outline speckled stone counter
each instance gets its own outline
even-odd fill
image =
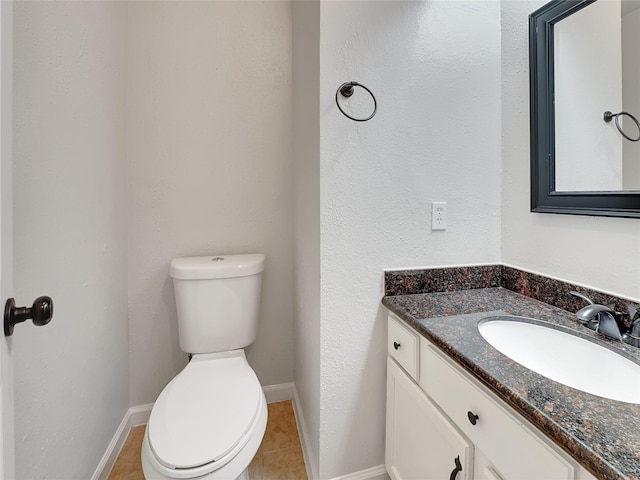
[[[527,369],[500,353],[486,342],[477,329],[477,322],[489,316],[507,314],[535,318],[573,329],[581,336],[590,338],[607,347],[621,351],[626,356],[640,362],[640,349],[607,340],[578,323],[574,314],[501,287],[390,296],[383,297],[382,303],[410,326],[439,347],[504,401],[559,445],[595,476],[602,479],[629,479],[640,480],[640,406],[598,397],[560,384]]]

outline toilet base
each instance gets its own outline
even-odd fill
[[[240,476],[235,479],[236,480],[249,480],[248,469],[248,467]]]

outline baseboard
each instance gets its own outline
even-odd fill
[[[317,465],[312,459],[312,451],[310,447],[309,435],[306,423],[301,408],[301,404],[295,384],[292,384],[293,396],[292,404],[302,448],[303,456],[308,479],[311,480],[318,480],[319,476],[315,469]],[[384,465],[380,465],[332,479],[330,480],[391,480]]]
[[[106,451],[91,478],[91,480],[106,480],[111,470],[120,451],[129,432],[130,428],[126,413],[125,416],[116,430],[115,434],[108,446]]]
[[[384,465],[378,465],[380,466],[373,467],[346,475],[334,478],[330,480],[388,480],[390,478]]]
[[[107,480],[110,473],[132,427],[147,423],[153,404],[147,404],[129,408],[125,414],[105,452],[94,473],[90,480]]]
[[[146,404],[134,406],[128,409],[123,419],[118,427],[101,460],[90,480],[107,480],[110,473],[132,427],[147,424],[153,404]],[[284,383],[262,387],[268,404],[294,399],[294,383]]]
[[[299,437],[300,438],[304,461],[308,479],[311,480],[317,480],[319,476],[317,471],[313,468],[317,465],[312,459],[309,439],[309,435],[305,420],[301,408],[301,404],[295,384],[293,384],[293,397],[292,404],[296,421]]]
[[[263,389],[266,399],[267,403],[273,403],[285,401],[293,399],[294,393],[294,385],[291,381],[290,383],[286,383],[264,386]]]
[[[146,404],[130,407],[126,414],[129,416],[130,422],[131,427],[147,424],[148,422],[153,405],[153,403],[149,403],[151,404]]]
[[[132,427],[147,424],[153,404],[146,404],[132,407],[127,410],[123,419],[119,425],[106,451],[90,480],[107,480],[110,473]],[[316,465],[312,460],[309,444],[309,436],[304,417],[302,413],[300,400],[294,383],[285,383],[263,387],[266,399],[268,403],[292,400],[292,403],[301,444],[306,469],[309,480],[318,480],[318,473],[312,469]],[[381,465],[342,476],[336,477],[331,480],[390,480],[384,465]]]

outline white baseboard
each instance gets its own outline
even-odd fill
[[[295,384],[293,384],[293,398],[292,403],[302,449],[304,461],[308,479],[311,480],[318,480],[318,472],[314,470],[318,463],[313,461],[312,454],[310,447],[309,435],[305,420],[301,408],[301,404]]]
[[[293,399],[294,393],[294,385],[291,381],[290,383],[286,383],[264,386],[263,389],[266,399],[267,403],[273,403],[285,401]]]
[[[93,475],[90,480],[107,480],[110,473],[132,427],[147,423],[154,404],[146,404],[132,407],[127,410]],[[262,387],[268,404],[282,401],[291,400],[295,416],[308,478],[312,480],[318,480],[318,472],[312,470],[316,464],[312,460],[309,444],[309,435],[296,388],[294,383],[285,383]],[[374,467],[331,479],[334,480],[389,480],[384,464]]]
[[[116,430],[115,434],[108,446],[106,451],[91,478],[91,480],[106,480],[111,470],[120,451],[129,432],[130,428],[128,421],[127,414],[125,416]]]
[[[116,430],[114,436],[108,446],[106,451],[90,480],[107,480],[110,473],[130,431],[133,426],[141,425],[147,423],[153,404],[147,404],[129,408],[120,424]]]
[[[132,407],[127,411],[130,421],[130,426],[132,427],[147,424],[148,422],[153,405],[153,403],[145,404]]]
[[[384,465],[378,465],[380,466],[373,467],[346,475],[334,478],[330,480],[390,480],[388,474]]]
[[[310,444],[308,429],[301,408],[301,404],[295,384],[292,384],[293,392],[293,398],[292,403],[299,435],[301,443],[304,461],[308,479],[311,480],[318,480],[320,474],[314,469],[318,466],[312,459],[312,451]],[[391,480],[384,465],[377,466],[332,479],[330,480]]]
[[[127,411],[108,446],[106,451],[90,480],[107,480],[110,473],[132,427],[147,424],[153,404],[145,404],[131,407]],[[294,383],[284,383],[282,384],[273,385],[262,387],[268,404],[288,400],[292,400],[294,395]]]

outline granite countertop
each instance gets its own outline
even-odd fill
[[[599,479],[627,479],[640,480],[640,405],[606,399],[565,386],[527,369],[494,349],[480,334],[477,328],[478,321],[489,316],[506,314],[535,318],[573,329],[583,336],[594,338],[599,343],[618,350],[640,362],[640,349],[608,340],[579,324],[574,314],[500,287],[446,292],[388,296],[382,298],[383,305],[440,348],[484,384],[499,397],[543,432]]]

